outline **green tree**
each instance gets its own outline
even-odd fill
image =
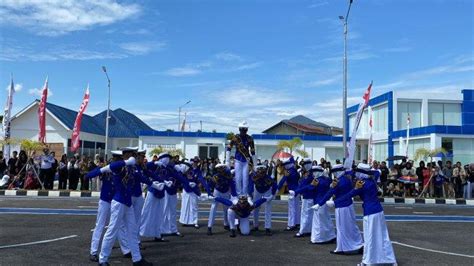
[[[232,132],[230,132],[226,134],[226,140],[232,140],[232,138],[236,135]]]
[[[414,158],[417,161],[422,159],[426,160],[429,159],[431,163],[432,161],[433,163],[433,157],[435,157],[440,153],[446,156],[447,152],[444,148],[438,148],[430,150],[425,148],[420,148],[416,150]]]
[[[157,155],[163,152],[167,152],[172,156],[180,155],[180,158],[185,158],[185,156],[184,152],[180,149],[166,149],[161,146],[161,145],[156,148],[155,148],[149,152],[149,155],[152,156],[156,154]]]
[[[302,140],[298,137],[296,137],[290,140],[280,140],[277,145],[277,150],[280,151],[287,151],[291,154],[294,152],[303,157],[307,157],[310,155],[303,149],[301,149],[303,145],[303,144]]]
[[[25,139],[20,141],[21,148],[25,150],[27,153],[27,154],[31,156],[33,152],[38,151],[44,148],[45,146],[43,143],[36,141],[28,139]]]

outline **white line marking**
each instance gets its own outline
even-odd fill
[[[95,209],[93,210],[97,209],[97,206],[82,206],[80,205],[76,207],[81,208],[82,208]]]
[[[393,207],[396,209],[413,209],[413,207]]]
[[[402,243],[394,241],[392,241],[392,244],[396,244],[402,246],[403,246],[420,250],[437,253],[449,255],[464,257],[470,258],[474,258],[474,255],[469,255],[456,253],[440,251],[436,250],[419,247]]]
[[[3,249],[16,247],[32,245],[47,243],[63,240],[77,237],[77,235],[69,235],[71,236],[67,236],[59,238],[52,239],[39,241],[25,243],[17,244],[12,245],[0,246],[0,249]]]
[[[418,212],[414,211],[413,214],[433,214],[433,212]]]

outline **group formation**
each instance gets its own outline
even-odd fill
[[[360,164],[354,169],[344,169],[342,165],[335,165],[329,173],[319,166],[312,166],[311,159],[304,159],[302,168],[297,170],[293,157],[285,159],[283,163],[285,174],[278,184],[273,176],[269,175],[265,165],[255,165],[255,149],[252,137],[247,134],[248,126],[245,121],[239,124],[239,134],[235,134],[227,147],[225,163],[216,165],[215,174],[210,180],[204,179],[200,170],[198,158],[178,161],[166,152],[158,155],[156,160],[145,163],[146,152],[135,148],[127,148],[112,152],[113,157],[110,164],[104,167],[95,169],[87,174],[87,178],[99,177],[102,182],[97,218],[91,242],[90,259],[106,266],[114,243],[118,239],[123,255],[132,259],[133,265],[153,265],[141,257],[141,237],[150,237],[159,242],[168,242],[163,236],[167,235],[184,236],[178,231],[177,222],[178,189],[182,189],[181,205],[179,219],[180,225],[198,227],[198,201],[203,200],[212,201],[207,228],[207,234],[212,236],[217,208],[222,204],[224,216],[223,223],[225,229],[230,231],[230,237],[236,237],[238,231],[242,235],[249,235],[252,230],[259,230],[259,207],[265,207],[265,235],[272,236],[272,205],[276,192],[286,184],[289,190],[287,231],[298,231],[294,236],[300,238],[310,236],[312,244],[328,244],[336,242],[336,249],[330,253],[346,255],[363,254],[362,264],[397,264],[385,221],[382,207],[377,196],[378,191],[376,181],[373,177],[377,174],[368,165]],[[352,198],[359,195],[363,202],[363,239],[357,225]],[[330,206],[335,206],[336,229],[331,219]],[[234,166],[231,170],[231,151],[235,148]],[[107,229],[101,241],[101,236],[107,224]],[[143,187],[147,192],[143,199]],[[201,187],[207,193],[201,195]],[[253,214],[252,226],[249,218]]]

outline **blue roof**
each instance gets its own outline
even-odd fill
[[[138,131],[143,130],[153,130],[147,124],[134,115],[120,108],[114,110],[110,110],[109,131],[109,136],[117,138],[138,138]],[[106,110],[94,116],[90,116],[85,113],[82,118],[81,128],[81,132],[85,132],[100,135],[105,135],[105,126]],[[46,108],[65,125],[69,128],[73,129],[77,113],[78,112],[47,102]],[[36,102],[40,102],[37,99]]]

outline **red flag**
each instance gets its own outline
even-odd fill
[[[367,106],[369,102],[370,98],[371,89],[372,85],[372,81],[364,94],[363,98],[364,100],[364,106]]]
[[[75,152],[79,149],[80,143],[80,139],[79,139],[81,124],[83,114],[85,111],[87,107],[89,100],[90,95],[89,92],[89,84],[84,95],[83,101],[77,114],[72,134],[71,141],[71,152]]]
[[[38,114],[39,120],[39,134],[38,138],[39,142],[44,143],[46,142],[46,128],[45,130],[46,122],[46,106],[48,91],[48,79],[47,77],[42,91],[42,95],[41,100],[39,104]]]

